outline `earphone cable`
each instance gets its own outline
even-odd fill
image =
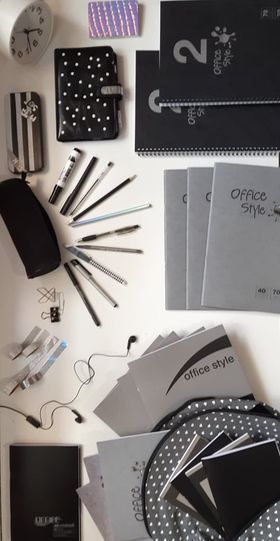
[[[95,376],[96,373],[94,369],[91,364],[93,357],[120,358],[126,358],[129,353],[129,347],[127,347],[127,354],[119,355],[96,353],[91,354],[87,361],[81,360],[76,361],[73,366],[74,372],[77,378],[81,383],[76,393],[72,399],[67,402],[62,402],[54,399],[46,402],[40,407],[39,416],[42,430],[50,430],[54,423],[54,414],[58,409],[65,408],[72,409],[68,407],[78,398],[78,397],[83,387],[90,384]],[[51,410],[50,415],[50,422],[48,426],[44,426],[43,421],[43,411],[51,404],[57,404],[57,406]],[[88,376],[84,381],[78,373],[76,366],[80,364],[86,364],[88,371]]]

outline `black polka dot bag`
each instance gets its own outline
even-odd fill
[[[108,46],[102,47],[74,48],[55,49],[55,75],[57,139],[63,142],[70,141],[103,140],[116,138],[119,132],[119,102],[123,94],[122,87],[118,82],[117,58],[112,48]]]
[[[159,497],[166,482],[175,468],[183,452],[197,433],[210,441],[222,431],[226,432],[233,440],[246,433],[256,442],[268,439],[275,439],[279,444],[280,438],[280,413],[267,405],[253,400],[249,399],[223,398],[209,398],[197,401],[189,401],[181,408],[167,417],[155,427],[155,430],[169,430],[152,454],[145,470],[142,488],[144,518],[147,531],[154,541],[221,541],[225,539],[215,530],[174,506],[164,499]],[[268,509],[264,510],[259,517],[252,517],[252,522],[239,536],[235,541],[280,541],[280,502],[276,502]]]

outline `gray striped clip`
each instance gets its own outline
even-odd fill
[[[12,173],[31,172],[40,171],[43,167],[42,133],[41,122],[41,109],[40,96],[34,92],[17,92],[9,94],[5,98],[6,139],[9,169]]]

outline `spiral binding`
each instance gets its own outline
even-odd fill
[[[280,103],[280,97],[273,99],[262,99],[254,98],[246,100],[226,101],[222,98],[209,100],[209,98],[205,99],[201,98],[194,98],[190,101],[183,98],[177,99],[162,99],[159,103],[160,107],[180,107],[188,106],[186,107],[199,106],[217,106],[240,105],[259,105],[263,104],[267,105],[278,104]]]
[[[105,267],[93,259],[91,257],[89,263],[96,268],[118,282],[124,285],[128,284],[127,283],[126,280],[121,277],[109,269]]]
[[[202,149],[192,148],[166,148],[139,148],[136,150],[137,154],[141,157],[162,156],[180,156],[184,155],[207,156],[245,156],[249,155],[254,156],[276,156],[280,151],[280,147],[267,147],[259,148],[255,147],[249,148],[238,148],[224,149],[220,147],[200,148]]]

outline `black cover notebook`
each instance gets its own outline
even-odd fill
[[[76,490],[80,485],[80,457],[79,446],[47,446],[11,445],[10,450],[10,494],[11,516],[11,541],[50,541],[67,539],[73,541],[80,541],[80,515],[79,500]]]
[[[192,467],[199,463],[202,459],[202,458],[217,452],[231,442],[231,440],[229,436],[223,432],[221,432],[202,449],[196,456],[192,458],[180,472],[172,479],[171,484],[180,494],[184,496],[195,510],[203,517],[205,521],[222,534],[223,530],[219,521],[218,517],[214,515],[212,511],[204,501],[202,501],[199,495],[186,475],[186,472]]]
[[[265,103],[280,103],[280,74],[279,70],[280,48],[280,0],[193,0],[179,1],[165,1],[161,3],[161,37],[160,41],[161,91],[160,102],[165,105],[171,104],[182,105],[196,104]]]
[[[202,460],[217,507],[221,522],[225,530],[227,540],[233,540],[262,512],[268,507],[280,499],[280,460],[278,447],[274,440],[268,440],[225,453],[210,456]]]
[[[111,46],[90,47],[55,49],[55,79],[57,139],[62,142],[75,141],[113,139],[117,137],[119,130],[119,101],[122,96],[122,89],[118,82],[117,58]]]
[[[244,152],[275,154],[280,148],[280,105],[245,105],[241,107],[226,106],[208,107],[181,107],[168,108],[159,106],[159,53],[155,51],[136,51],[136,99],[135,122],[135,151],[140,155],[173,154],[232,154]]]

